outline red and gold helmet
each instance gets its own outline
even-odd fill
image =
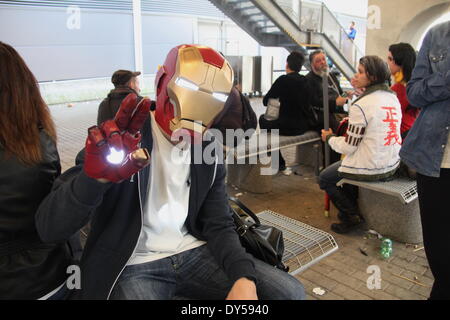
[[[170,50],[166,58],[164,65],[159,68],[155,81],[156,95],[156,103],[155,118],[160,127],[169,135],[181,129],[187,129],[191,136],[202,134],[211,125],[215,118],[222,110],[231,90],[233,82],[233,71],[230,65],[221,54],[208,47],[197,45],[180,45]]]

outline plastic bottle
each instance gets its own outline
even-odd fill
[[[388,259],[392,254],[393,249],[392,248],[392,241],[388,238],[382,238],[381,240],[380,255],[381,255],[383,259]]]

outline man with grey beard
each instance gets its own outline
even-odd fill
[[[323,94],[322,85],[322,75],[329,71],[325,53],[321,50],[316,50],[309,55],[309,59],[311,67],[311,71],[305,76],[308,80],[311,93],[311,103],[314,110],[317,115],[318,121],[318,126],[316,129],[319,133],[324,127]],[[330,128],[336,133],[339,123],[334,114],[336,113],[345,114],[343,107],[346,103],[347,99],[351,99],[353,92],[344,92],[341,88],[338,80],[333,73],[328,73],[328,85],[329,113]],[[331,163],[340,160],[340,155],[331,151],[330,158]]]

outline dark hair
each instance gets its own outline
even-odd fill
[[[322,50],[317,50],[313,51],[313,52],[309,54],[309,61],[311,65],[313,61],[315,56],[319,54],[324,54],[326,53]]]
[[[13,47],[2,42],[0,43],[0,144],[5,151],[6,155],[14,155],[21,161],[26,164],[36,164],[42,160],[42,156],[40,138],[40,127],[56,142],[56,131],[48,108],[41,96],[36,79],[24,61]]]
[[[399,43],[397,44],[393,44],[389,46],[389,50],[393,57],[395,64],[401,67],[405,81],[408,82],[411,78],[412,71],[415,65],[416,61],[416,53],[414,49],[410,44],[406,43]]]
[[[391,75],[389,68],[387,64],[384,60],[377,56],[373,55],[369,55],[361,58],[358,62],[363,66],[364,66],[367,77],[370,81],[370,85],[373,85],[387,82],[389,84]]]
[[[300,71],[305,61],[305,58],[303,53],[296,51],[292,51],[287,58],[287,62],[289,69],[294,70],[292,71],[298,72]]]

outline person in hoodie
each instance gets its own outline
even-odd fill
[[[140,86],[138,77],[142,72],[134,72],[127,70],[116,70],[111,77],[111,81],[114,85],[114,89],[110,91],[107,97],[100,103],[98,111],[97,120],[97,126],[107,120],[113,119],[117,112],[123,99],[129,94],[132,93],[139,95],[140,91]]]

